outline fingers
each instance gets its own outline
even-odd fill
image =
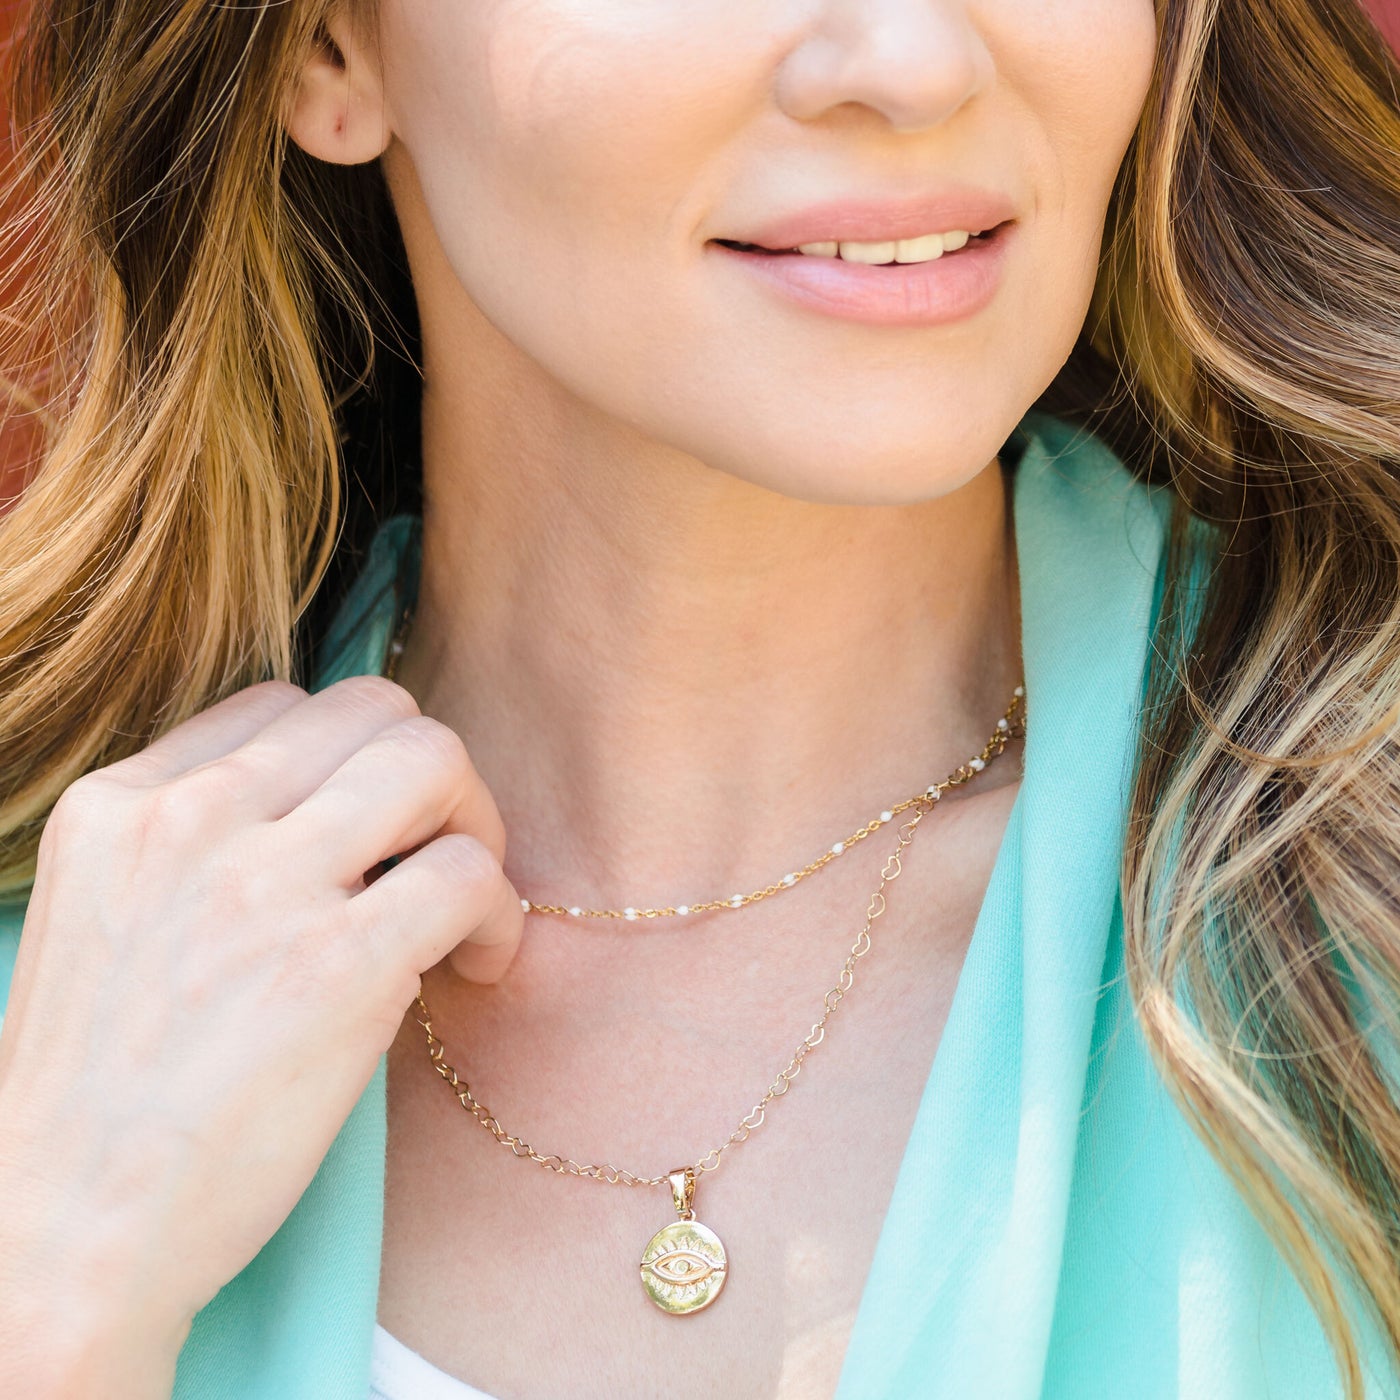
[[[257,730],[213,762],[187,770],[183,777],[213,793],[222,805],[235,808],[244,818],[275,822],[298,805],[380,730],[419,714],[416,701],[406,690],[381,676],[367,675],[348,678],[284,707]]]
[[[275,821],[317,789],[338,767],[380,730],[420,713],[408,691],[383,677],[370,675],[347,678],[312,695],[289,683],[273,681],[247,687],[170,730],[139,753],[109,766],[111,776],[145,785],[180,780],[197,781],[221,807],[234,807],[247,817]]]
[[[459,736],[446,725],[417,714],[383,728],[350,756],[311,794],[277,823],[283,848],[317,853],[333,876],[346,885],[357,883],[367,870],[391,856],[403,853],[440,834],[461,833],[479,839],[499,865],[505,855],[505,826],[494,799],[476,771]]]
[[[421,714],[409,692],[380,676],[348,678],[312,695],[280,681],[248,687],[171,730],[138,754],[110,767],[141,787],[175,783],[190,800],[178,811],[238,814],[258,821],[257,840],[267,836],[270,850],[312,865],[346,888],[359,888],[349,901],[366,927],[411,943],[421,971],[448,957],[457,974],[475,981],[496,981],[514,956],[524,924],[518,895],[504,875],[505,827],[495,800],[476,771],[461,740],[449,727]],[[361,889],[366,872],[407,851],[395,868]],[[382,956],[402,961],[402,950],[385,946]]]
[[[373,956],[385,966],[400,967],[406,953],[420,974],[447,957],[456,974],[474,982],[490,983],[499,979],[515,955],[523,933],[524,915],[518,895],[491,851],[473,836],[451,832],[433,840],[400,862],[349,901],[352,915],[374,945]]]
[[[308,697],[303,689],[280,680],[252,685],[220,701],[163,734],[138,753],[109,765],[110,773],[145,785],[169,780],[197,766],[221,758],[253,738],[273,720]]]

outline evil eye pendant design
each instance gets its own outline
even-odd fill
[[[713,1301],[721,1291],[727,1272],[727,1259],[723,1245],[715,1233],[695,1219],[690,1203],[694,1189],[693,1168],[684,1168],[670,1174],[673,1196],[681,1218],[656,1231],[644,1249],[640,1263],[641,1282],[649,1298],[664,1311],[678,1315],[698,1311]]]

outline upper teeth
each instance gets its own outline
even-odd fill
[[[799,245],[798,252],[808,256],[834,258],[839,256],[843,260],[867,264],[920,263],[937,259],[945,252],[961,249],[971,236],[967,230],[953,230],[904,240],[880,242],[834,241]]]

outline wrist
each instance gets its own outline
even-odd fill
[[[22,1396],[29,1400],[170,1400],[174,1386],[176,1361],[189,1329],[188,1324],[174,1333],[109,1308],[94,1310],[45,1294],[40,1301],[23,1303],[16,1316],[9,1314],[10,1297],[0,1297],[0,1305],[7,1313],[0,1331],[5,1343],[0,1350],[0,1394]]]
[[[85,1209],[61,1182],[41,1177],[7,1162],[0,1173],[0,1394],[69,1400],[168,1400],[173,1388],[176,1358],[191,1328],[192,1315],[164,1305],[148,1272],[142,1241],[131,1236],[121,1221],[103,1210]]]

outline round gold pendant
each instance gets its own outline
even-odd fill
[[[712,1230],[692,1218],[676,1220],[657,1231],[645,1247],[640,1263],[641,1281],[648,1295],[657,1306],[671,1314],[683,1314],[698,1311],[712,1302],[722,1289],[727,1271],[727,1260],[723,1244]]]
[[[640,1278],[649,1297],[659,1307],[670,1314],[687,1314],[705,1308],[721,1292],[727,1272],[727,1259],[723,1245],[715,1233],[694,1218],[693,1201],[697,1174],[692,1166],[684,1166],[667,1174],[673,1202],[679,1218],[656,1232],[645,1247],[640,1263]]]

